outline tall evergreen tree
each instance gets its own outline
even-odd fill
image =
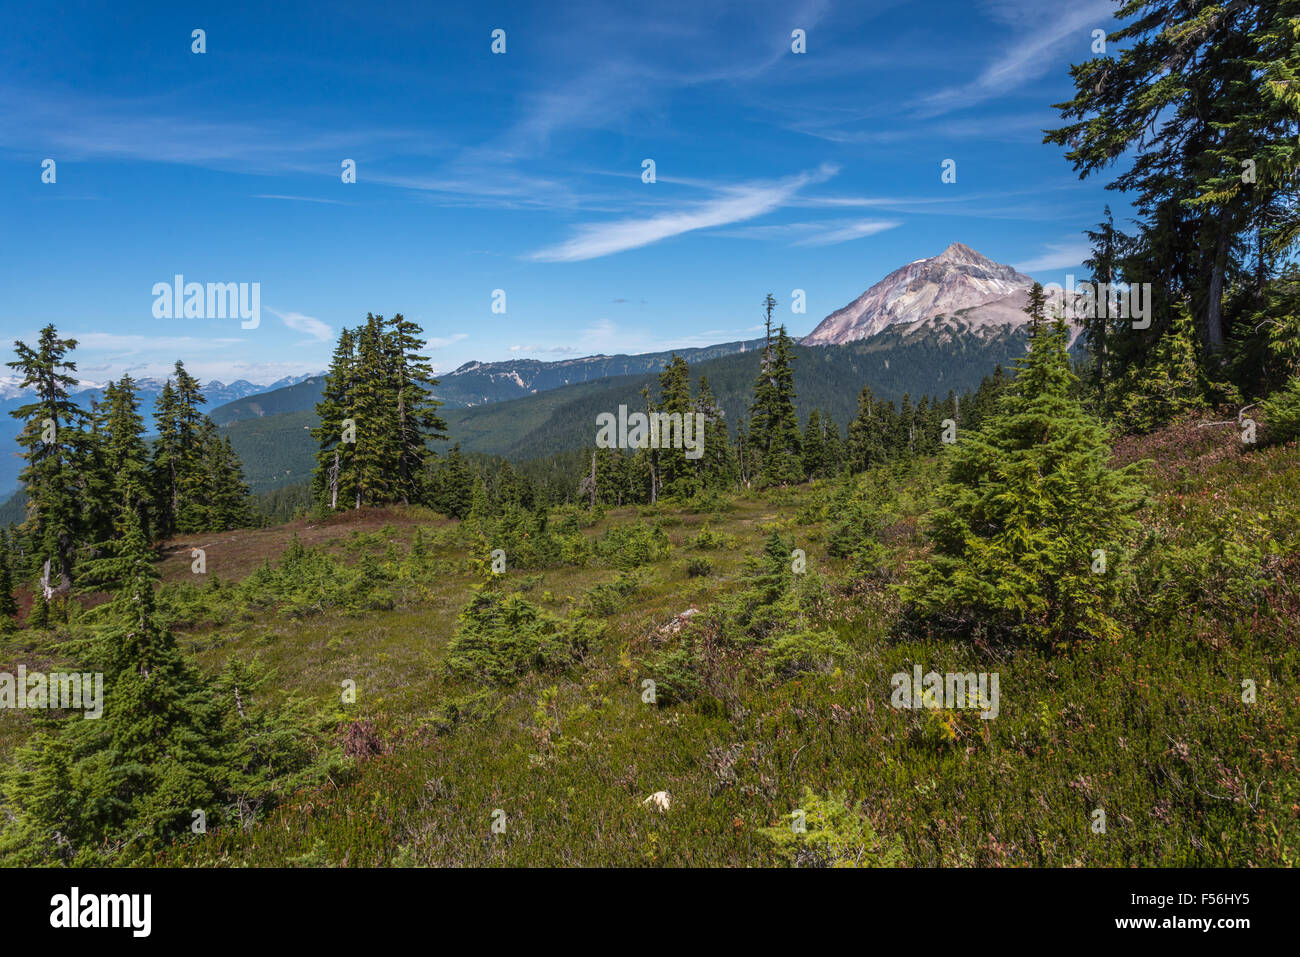
[[[13,592],[9,540],[4,531],[0,529],[0,631],[11,631],[15,625],[18,612],[18,606]]]
[[[353,412],[354,391],[357,375],[356,332],[345,327],[340,334],[322,389],[322,396],[315,409],[319,423],[310,433],[319,446],[315,456],[316,464],[313,476],[313,491],[317,501],[327,505],[332,510],[355,499],[353,457],[355,449],[355,418]]]
[[[164,537],[179,531],[194,531],[202,526],[194,517],[202,512],[202,501],[204,496],[200,431],[205,417],[200,409],[205,403],[198,381],[187,372],[182,362],[177,360],[172,378],[167,381],[156,402],[154,416],[159,436],[154,448],[152,468],[155,497],[155,532]]]
[[[473,503],[475,476],[457,442],[452,448],[445,459],[439,461],[433,472],[430,503],[434,509],[452,518],[463,519],[467,518]]]
[[[9,413],[24,423],[17,441],[24,450],[25,465],[20,475],[28,501],[28,520],[24,527],[30,541],[61,575],[64,583],[71,586],[74,550],[86,526],[79,490],[84,486],[89,457],[86,413],[69,397],[68,388],[76,384],[76,365],[66,357],[77,347],[76,339],[60,339],[53,324],[42,328],[35,348],[16,340],[17,359],[6,364],[22,374],[20,389],[33,388],[35,397]]]
[[[1279,191],[1291,191],[1298,152],[1295,143],[1296,67],[1293,0],[1128,0],[1114,14],[1123,23],[1107,40],[1122,48],[1117,56],[1100,56],[1071,68],[1077,95],[1057,107],[1067,125],[1046,132],[1045,141],[1069,147],[1067,155],[1082,179],[1124,158],[1132,161],[1110,186],[1134,194],[1145,220],[1140,244],[1144,262],[1129,271],[1130,281],[1149,281],[1157,290],[1194,307],[1205,355],[1219,354],[1225,346],[1224,302],[1241,237],[1262,225],[1263,211],[1274,207]],[[1285,175],[1246,177],[1247,162]],[[1144,341],[1152,344],[1165,329],[1157,326]]]
[[[1090,269],[1092,281],[1098,289],[1114,287],[1120,278],[1120,266],[1131,241],[1130,237],[1115,227],[1110,206],[1106,205],[1104,212],[1105,219],[1093,230],[1085,231],[1092,245],[1092,255],[1083,263]],[[1110,315],[1111,296],[1099,296],[1095,297],[1094,314],[1081,317],[1083,336],[1094,361],[1093,384],[1098,393],[1102,409],[1106,408],[1107,394],[1106,385],[1111,327],[1117,324],[1117,317]]]
[[[749,435],[759,466],[761,484],[766,485],[786,485],[803,481],[803,468],[798,420],[794,404],[793,359],[792,343],[782,324],[775,340],[769,340],[764,350],[759,375],[755,383]],[[768,329],[771,323],[771,312],[776,300],[769,294],[765,302]]]
[[[703,455],[699,463],[702,484],[705,489],[720,490],[733,486],[737,479],[738,469],[735,453],[730,442],[724,412],[716,399],[706,376],[700,375],[694,410],[704,416]]]
[[[850,469],[855,472],[862,472],[883,463],[887,458],[892,440],[890,426],[883,413],[882,404],[876,401],[869,386],[864,385],[859,394],[857,412],[849,427],[847,456]]]
[[[659,466],[659,483],[663,494],[679,500],[690,498],[700,490],[700,461],[686,458],[686,448],[668,448],[668,430],[661,427],[659,454],[656,458]],[[690,390],[689,365],[675,353],[659,375],[660,395],[656,408],[656,412],[670,417],[668,428],[676,430],[680,418],[681,427],[685,427],[686,419],[695,409]],[[700,434],[699,439],[703,440],[705,436]]]
[[[144,852],[187,831],[193,808],[218,809],[226,761],[221,714],[199,673],[182,659],[173,638],[159,620],[154,601],[152,554],[134,509],[126,512],[122,546],[103,576],[121,583],[111,606],[112,622],[98,640],[96,653],[105,675],[102,717],[98,720],[69,719],[56,737],[38,736],[17,750],[2,783],[6,801],[16,813],[16,824],[5,831],[0,854],[22,860],[61,860],[70,863],[102,863],[106,854]]]
[[[428,358],[419,354],[425,345],[420,326],[397,313],[389,322],[386,341],[393,379],[393,415],[396,451],[396,473],[394,497],[405,504],[422,499],[423,491],[422,484],[429,452],[427,443],[431,440],[447,441],[446,423],[436,412],[442,404],[430,391],[438,385]]]
[[[802,441],[802,447],[803,467],[806,478],[810,479],[821,476],[825,468],[825,445],[820,411],[815,409],[810,412],[805,428]]]
[[[115,491],[113,506],[115,517],[124,517],[127,510],[135,510],[139,515],[147,537],[149,528],[146,520],[148,504],[149,472],[149,449],[143,438],[145,429],[139,407],[138,388],[130,375],[124,375],[119,381],[109,384],[106,390],[101,435],[105,468],[112,478]]]

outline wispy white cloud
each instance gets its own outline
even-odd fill
[[[1071,240],[1060,243],[1048,243],[1046,250],[1035,257],[1020,263],[1014,264],[1013,268],[1028,274],[1038,271],[1044,271],[1079,266],[1092,255],[1091,247],[1083,240]]]
[[[281,319],[285,326],[295,331],[303,333],[318,341],[327,342],[334,340],[333,329],[327,324],[319,319],[296,312],[282,313],[267,306],[269,312]]]
[[[890,220],[864,220],[845,224],[798,240],[793,244],[800,246],[819,246],[836,244],[870,236],[900,226],[902,221]]]
[[[851,220],[840,219],[821,222],[801,222],[740,227],[720,233],[729,237],[746,239],[784,241],[794,246],[817,246],[830,245],[870,236],[903,225],[900,220]]]
[[[444,348],[455,343],[468,338],[468,334],[463,333],[459,333],[448,337],[430,337],[426,339],[426,348],[431,349],[435,349]]]
[[[339,200],[289,195],[269,194],[256,194],[254,198],[261,199],[294,201],[323,204],[342,205],[348,205]]]
[[[577,234],[566,242],[537,251],[528,257],[536,261],[571,262],[586,260],[641,247],[684,233],[749,220],[779,208],[807,184],[826,181],[838,171],[835,167],[825,165],[816,171],[804,173],[773,183],[750,184],[727,188],[721,197],[699,204],[688,210],[638,218],[630,218],[607,223],[584,224],[577,228]]]
[[[1114,7],[1112,0],[1090,0],[1066,5],[1005,0],[985,6],[991,17],[1008,25],[1013,35],[974,80],[940,90],[923,98],[920,103],[923,115],[936,115],[980,103],[1018,88],[1054,69],[1060,69],[1071,57],[1063,54],[1067,45],[1077,47],[1078,55],[1072,58],[1081,61],[1090,56],[1091,30],[1112,28]]]

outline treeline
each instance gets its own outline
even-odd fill
[[[901,404],[877,399],[869,386],[861,389],[855,416],[843,431],[828,411],[814,408],[801,425],[796,411],[795,350],[784,326],[772,329],[774,298],[764,300],[767,326],[763,349],[751,358],[758,366],[747,420],[730,424],[705,375],[692,383],[690,366],[676,354],[659,375],[656,394],[644,387],[636,413],[671,423],[694,447],[658,447],[646,437],[635,447],[590,447],[514,463],[502,457],[463,452],[457,443],[440,456],[429,445],[448,440],[431,391],[438,384],[421,350],[420,328],[399,314],[388,320],[370,313],[362,325],[341,332],[317,412],[321,423],[312,433],[318,444],[313,482],[258,496],[256,509],[263,522],[285,521],[306,514],[385,504],[421,505],[458,520],[468,518],[475,508],[491,516],[513,508],[539,512],[561,504],[608,505],[652,504],[665,498],[681,501],[703,494],[792,484],[866,470],[881,463],[937,452],[948,421],[953,428],[976,428],[1006,382],[1000,365],[972,394],[922,397],[916,404],[904,393]]]
[[[870,386],[862,386],[855,415],[843,432],[828,411],[813,408],[800,428],[795,409],[794,350],[783,325],[773,334],[770,315],[776,301],[769,295],[764,302],[767,328],[748,420],[737,423],[734,442],[706,377],[701,376],[692,395],[689,365],[677,355],[660,375],[657,400],[643,390],[645,414],[665,416],[695,413],[703,416],[704,427],[699,457],[691,458],[683,448],[588,449],[578,480],[578,500],[593,505],[651,504],[665,497],[681,501],[702,493],[786,485],[864,471],[888,462],[937,453],[946,433],[954,442],[957,428],[976,429],[995,404],[1007,381],[1000,365],[973,394],[968,390],[959,398],[951,390],[945,398],[924,396],[915,405],[905,392],[900,405],[875,398]]]
[[[422,505],[454,518],[467,518],[477,502],[494,513],[510,505],[530,510],[559,504],[572,499],[571,470],[553,459],[529,463],[526,474],[501,457],[463,453],[458,444],[439,457],[429,444],[447,441],[446,426],[438,411],[442,404],[431,392],[438,384],[426,357],[419,354],[424,345],[421,328],[398,313],[389,319],[369,313],[362,325],[341,332],[316,410],[320,423],[311,433],[317,444],[313,477],[305,497],[300,487],[269,493],[258,498],[258,512],[268,520],[289,520],[311,509],[318,513],[387,504]]]
[[[178,361],[152,412],[158,437],[148,443],[136,384],[128,374],[110,385],[87,411],[69,397],[77,365],[70,358],[77,340],[60,338],[54,325],[47,325],[34,346],[15,342],[16,359],[7,364],[22,375],[21,387],[34,389],[32,400],[10,413],[24,424],[18,439],[25,465],[20,476],[27,509],[22,523],[11,528],[1,554],[7,575],[20,582],[40,582],[32,615],[43,625],[47,601],[76,587],[113,586],[111,559],[118,554],[126,525],[136,522],[147,541],[178,534],[242,527],[252,520],[240,462],[228,440],[220,439],[212,422],[200,410],[204,402],[198,383]]]

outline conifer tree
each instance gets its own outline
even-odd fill
[[[1072,395],[1075,381],[1067,349],[1068,331],[1063,318],[1032,330],[1029,350],[995,412],[977,433],[968,431],[947,453],[947,484],[936,497],[945,504],[929,517],[933,554],[913,566],[912,580],[902,589],[905,600],[935,623],[954,625],[967,632],[983,627],[997,636],[1049,639],[1112,635],[1116,627],[1108,614],[1124,575],[1123,554],[1137,525],[1131,515],[1143,497],[1135,465],[1111,469],[1107,431]]]
[[[356,447],[354,452],[355,508],[397,500],[398,476],[393,464],[399,456],[400,437],[392,424],[396,411],[390,386],[392,381],[385,370],[385,345],[383,337],[383,318],[368,313],[366,322],[358,332],[358,373],[353,383],[353,408],[356,425]]]
[[[1179,307],[1172,328],[1161,337],[1143,365],[1128,368],[1114,389],[1117,419],[1125,429],[1138,432],[1148,432],[1184,413],[1208,408],[1203,394],[1209,386],[1201,374],[1197,353],[1194,322],[1188,309]]]
[[[49,605],[43,590],[38,587],[33,591],[33,603],[28,615],[27,627],[43,629],[47,628],[49,624]]]
[[[596,468],[596,497],[598,502],[607,505],[623,505],[628,492],[627,483],[627,458],[620,449],[610,448],[592,449],[595,456]],[[584,465],[584,478],[589,477],[588,465]],[[584,456],[584,463],[590,463],[590,456]]]
[[[770,293],[764,301],[769,338],[763,352],[759,375],[755,383],[749,437],[754,453],[762,485],[785,485],[803,481],[803,468],[798,420],[794,405],[793,362],[792,344],[783,325],[779,327],[776,340],[770,338],[771,312],[776,302]]]
[[[857,412],[849,427],[847,456],[850,469],[854,472],[863,472],[886,461],[892,442],[891,430],[882,408],[882,404],[877,402],[869,386],[864,385],[859,394]]]
[[[1296,166],[1295,9],[1292,2],[1193,0],[1133,0],[1115,11],[1123,23],[1107,37],[1121,52],[1099,56],[1070,68],[1077,95],[1057,107],[1066,125],[1046,132],[1045,140],[1064,147],[1081,179],[1107,168],[1123,157],[1127,168],[1109,186],[1133,194],[1145,219],[1139,244],[1143,257],[1136,269],[1125,268],[1130,281],[1147,281],[1193,308],[1204,356],[1222,353],[1226,343],[1224,302],[1244,234],[1269,227],[1283,250],[1300,237],[1293,200],[1280,223],[1264,224],[1279,195],[1292,192]],[[1163,329],[1157,328],[1142,344],[1152,346]],[[1250,178],[1243,167],[1247,160],[1256,168]]]
[[[313,481],[313,491],[316,499],[333,510],[355,499],[353,456],[355,449],[355,420],[352,407],[356,376],[356,335],[353,329],[344,328],[340,334],[322,389],[321,399],[315,407],[319,425],[310,432],[318,445]]]
[[[395,498],[405,504],[421,500],[424,490],[422,485],[429,453],[427,443],[431,440],[447,441],[446,424],[436,413],[441,404],[430,391],[438,385],[428,358],[419,354],[425,345],[420,326],[397,313],[390,321],[385,343],[392,370],[396,459]]]
[[[188,373],[179,359],[175,364],[174,378],[167,381],[156,402],[154,416],[159,436],[154,448],[152,467],[155,495],[155,533],[164,537],[179,531],[194,531],[202,527],[193,517],[202,513],[203,484],[200,433],[204,417],[201,408],[205,401],[197,380]]]
[[[457,442],[452,448],[445,459],[441,460],[433,472],[431,495],[431,506],[446,516],[463,520],[468,517],[473,501],[475,476]]]
[[[1099,291],[1103,286],[1108,290],[1119,280],[1121,261],[1132,239],[1115,227],[1110,206],[1106,205],[1104,211],[1105,220],[1094,229],[1085,231],[1092,245],[1092,256],[1083,263],[1090,269],[1093,282]],[[1112,297],[1099,295],[1094,298],[1095,305],[1094,314],[1081,317],[1084,339],[1094,359],[1093,386],[1098,392],[1102,409],[1106,408],[1107,395],[1106,384],[1112,324],[1116,321],[1110,314],[1109,303]]]
[[[224,741],[219,711],[196,670],[183,660],[170,633],[159,623],[154,601],[152,554],[134,509],[125,513],[122,545],[116,556],[102,561],[113,570],[101,569],[103,576],[120,583],[111,607],[113,622],[99,637],[96,652],[105,676],[102,718],[95,720],[70,719],[55,738],[39,737],[16,752],[14,766],[4,777],[5,796],[18,815],[18,826],[6,833],[8,854],[21,842],[27,853],[75,863],[101,863],[104,852],[130,855],[150,849],[187,831],[193,808],[220,809],[219,789],[224,776]],[[77,781],[65,798],[56,797],[52,783]]]
[[[660,395],[655,411],[670,418],[666,426],[661,423],[660,448],[656,458],[659,474],[659,483],[662,494],[679,500],[691,498],[700,490],[699,461],[686,458],[686,448],[668,447],[668,431],[686,427],[686,419],[694,410],[694,403],[691,396],[688,363],[675,353],[659,375]],[[700,435],[698,439],[703,440],[706,436]]]
[[[1041,283],[1034,282],[1029,291],[1027,303],[1023,310],[1029,317],[1031,332],[1041,326],[1045,322],[1046,299],[1045,293]]]
[[[137,510],[147,537],[149,527],[147,523],[149,452],[144,439],[144,422],[139,410],[138,388],[130,375],[124,375],[119,381],[108,385],[105,395],[105,407],[100,431],[105,468],[112,478],[115,491],[113,504],[115,517],[123,517],[128,510]]]
[[[247,527],[252,523],[248,486],[244,483],[241,464],[228,435],[223,439],[218,439],[210,421],[205,419],[203,471],[208,478],[205,522],[200,530],[228,530]]]
[[[0,529],[0,631],[10,631],[15,627],[18,610],[18,606],[13,591],[13,584],[11,570],[9,540],[4,531]]]
[[[717,401],[706,376],[701,375],[694,406],[696,412],[704,415],[703,455],[699,463],[702,486],[711,490],[725,489],[733,485],[737,478],[737,464],[734,450],[731,445],[725,420],[725,413]]]
[[[42,328],[35,349],[16,340],[17,359],[6,364],[22,374],[21,388],[34,388],[34,399],[9,413],[24,424],[17,443],[22,447],[25,464],[20,476],[29,501],[25,532],[38,551],[60,572],[64,583],[71,587],[74,551],[87,525],[80,490],[84,488],[89,462],[86,413],[69,397],[68,388],[76,384],[76,365],[66,357],[77,347],[76,339],[60,339],[53,324]]]
[[[910,393],[904,392],[895,423],[891,452],[894,456],[904,458],[909,457],[914,453],[916,433],[916,424],[915,411],[912,404]]]
[[[846,460],[846,451],[844,441],[839,428],[826,409],[822,409],[824,476],[830,477],[841,472],[845,466]]]
[[[805,428],[802,443],[803,468],[806,478],[810,479],[821,476],[825,467],[825,445],[822,426],[821,414],[819,410],[815,409],[810,412]]]

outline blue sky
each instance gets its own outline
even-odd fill
[[[1045,281],[1062,281],[1086,255],[1081,231],[1097,222],[1106,201],[1125,219],[1129,210],[1097,180],[1080,183],[1058,148],[1041,144],[1041,129],[1058,124],[1050,104],[1070,97],[1069,64],[1091,56],[1092,30],[1113,28],[1113,1],[746,2],[382,4],[148,4],[10,5],[0,52],[0,334],[29,340],[48,321],[79,340],[79,373],[89,381],[164,373],[178,357],[203,379],[267,381],[325,368],[338,330],[374,313],[402,312],[423,325],[440,372],[466,361],[648,351],[753,337],[761,326],[759,302],[771,290],[792,334],[802,335],[892,269],[959,241]],[[260,282],[262,324],[245,331],[236,319],[154,318],[152,286],[179,273],[194,282]],[[790,292],[806,290],[807,314],[790,313]],[[957,183],[940,182],[943,160],[956,160]],[[193,29],[206,30],[206,53],[191,53]],[[805,30],[807,53],[791,52],[792,30]],[[41,182],[43,159],[56,160],[56,183]],[[492,30],[505,30],[506,53],[491,53]],[[357,183],[341,182],[343,160],[356,161]],[[492,313],[493,290],[506,291],[506,314]],[[642,161],[655,160],[656,183],[642,182]]]

